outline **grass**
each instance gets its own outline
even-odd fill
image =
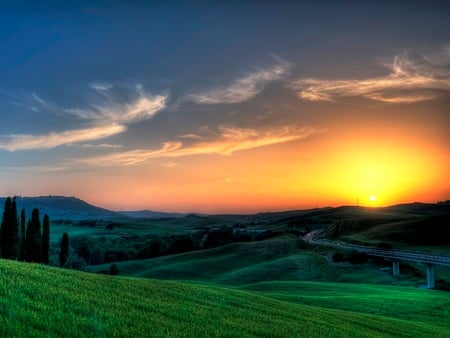
[[[256,336],[279,337],[295,336],[300,337],[423,337],[448,336],[448,329],[427,321],[415,320],[406,320],[371,314],[361,314],[356,312],[328,309],[322,303],[320,307],[306,305],[298,299],[281,300],[266,296],[267,288],[263,293],[245,290],[237,290],[209,285],[200,285],[176,282],[104,276],[65,270],[38,265],[1,260],[0,265],[0,336],[21,336],[42,337],[65,336],[90,337],[154,336],[185,337],[251,337]],[[435,292],[436,298],[449,296]],[[319,287],[311,284],[311,292]],[[387,297],[393,296],[387,292],[383,295]],[[296,293],[292,289],[288,294]],[[360,298],[365,298],[362,291]]]
[[[276,299],[302,304],[306,304],[324,308],[337,309],[361,313],[371,314],[431,324],[447,329],[450,334],[450,297],[445,292],[433,290],[427,290],[409,287],[387,286],[359,284],[316,282],[291,282],[276,281],[251,284],[241,287],[241,289],[255,291]]]
[[[402,273],[400,277],[393,277],[391,270],[382,271],[372,264],[334,264],[324,257],[335,251],[329,249],[309,247],[302,249],[298,248],[299,243],[297,238],[290,236],[280,236],[275,238],[262,241],[245,243],[236,243],[211,249],[201,250],[149,259],[116,262],[120,275],[139,277],[179,280],[189,280],[235,286],[264,281],[284,280],[323,281],[329,281],[417,286],[426,282],[425,277],[413,271],[407,271],[404,266],[401,267]],[[89,266],[86,270],[93,272],[108,271],[110,264]],[[436,278],[450,279],[449,269],[440,269],[436,268]],[[425,271],[423,267],[419,266],[417,271]]]

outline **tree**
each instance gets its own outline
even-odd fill
[[[50,239],[50,222],[49,217],[46,213],[43,219],[43,223],[42,244],[42,263],[47,264],[49,263],[49,259]]]
[[[117,265],[116,264],[112,264],[109,268],[109,274],[112,275],[117,275],[119,273],[119,269]]]
[[[20,237],[19,256],[19,261],[24,261],[25,257],[26,235],[25,236],[26,223],[25,210],[23,207],[21,211],[20,224]]]
[[[32,217],[28,224],[26,232],[25,261],[29,262],[33,262],[40,263],[42,260],[42,247],[41,226],[39,218],[39,209],[34,208],[32,212]]]
[[[12,201],[11,212],[11,249],[10,256],[11,254],[11,259],[17,259],[19,255],[19,223],[18,219],[17,210],[16,198],[14,197]]]
[[[10,233],[9,229],[10,229],[9,223],[10,221],[11,208],[12,202],[10,197],[8,197],[5,201],[3,214],[1,226],[1,257],[6,259],[9,251]]]
[[[64,266],[68,258],[69,254],[69,238],[67,232],[65,232],[62,237],[61,244],[61,250],[59,256],[60,265],[61,267]]]
[[[17,210],[15,198],[12,201],[9,196],[5,201],[3,216],[1,226],[1,257],[8,259],[16,259],[18,255],[19,234],[17,214]]]

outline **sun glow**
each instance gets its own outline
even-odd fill
[[[443,178],[447,167],[442,165],[445,155],[439,152],[437,148],[428,145],[426,140],[419,140],[408,138],[392,137],[385,140],[362,138],[362,142],[351,142],[347,140],[338,141],[330,147],[331,156],[327,156],[328,170],[321,174],[319,170],[315,172],[324,178],[327,173],[327,179],[319,189],[329,191],[342,204],[359,202],[362,206],[384,206],[419,199],[428,198],[434,188],[439,186],[438,182]]]

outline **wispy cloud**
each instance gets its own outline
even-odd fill
[[[126,124],[138,122],[152,118],[159,110],[163,109],[166,105],[167,96],[163,95],[158,95],[154,96],[141,96],[136,100],[130,104],[109,106],[97,106],[97,119],[103,120],[106,119],[113,122]]]
[[[103,92],[108,91],[113,88],[113,85],[109,83],[103,82],[93,82],[88,84],[89,88],[91,88],[91,89],[99,92]]]
[[[47,164],[43,164],[42,165],[38,165],[16,166],[1,166],[0,169],[1,171],[20,172],[25,172],[32,173],[41,172],[45,173],[54,172],[60,172],[65,171],[70,168],[62,164],[49,165]]]
[[[125,125],[112,124],[108,125],[76,130],[71,130],[57,133],[57,132],[41,135],[10,135],[6,137],[6,140],[0,140],[0,149],[11,151],[37,149],[47,149],[70,143],[90,141],[105,138],[122,132],[126,130]]]
[[[221,127],[220,134],[216,139],[204,142],[200,142],[185,146],[182,142],[177,141],[167,142],[159,149],[155,150],[134,150],[76,160],[87,165],[102,166],[115,164],[122,165],[133,165],[141,163],[151,159],[160,158],[175,158],[194,155],[218,154],[219,155],[230,155],[236,152],[271,145],[297,140],[304,139],[318,133],[324,132],[310,127],[297,128],[295,127],[285,127],[259,131],[254,129]]]
[[[166,107],[167,95],[145,95],[141,90],[137,98],[128,103],[119,103],[109,100],[100,104],[92,105],[86,109],[73,108],[62,110],[83,121],[83,124],[87,124],[86,128],[61,131],[55,131],[45,134],[35,135],[25,134],[21,135],[15,134],[0,136],[0,149],[11,151],[38,149],[47,149],[59,146],[89,141],[93,141],[106,138],[126,131],[130,124],[150,119],[159,111]],[[38,102],[44,107],[50,105],[33,93],[33,99]]]
[[[393,59],[392,63],[386,66],[391,70],[389,74],[381,77],[377,77],[358,80],[358,79],[343,80],[335,79],[316,79],[312,78],[300,79],[294,82],[291,87],[298,92],[298,97],[303,100],[312,101],[332,101],[338,97],[350,97],[361,96],[378,101],[394,103],[410,103],[434,99],[438,96],[438,91],[443,90],[450,90],[450,70],[449,66],[450,54],[450,48],[446,48],[440,53],[423,55],[419,58],[409,58],[406,56],[397,56]]]
[[[124,146],[120,144],[109,144],[105,143],[97,144],[88,144],[70,143],[66,145],[68,146],[67,147],[81,148],[86,149],[91,149],[95,148],[104,149],[114,149],[121,148]]]
[[[238,103],[246,101],[252,98],[262,91],[269,82],[281,79],[288,74],[289,66],[287,63],[281,63],[272,67],[272,68],[251,73],[246,76],[236,80],[231,85],[202,92],[189,95],[189,99],[196,103],[203,104]]]

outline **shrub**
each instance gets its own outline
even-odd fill
[[[70,255],[65,263],[63,267],[69,269],[84,271],[86,266],[86,263],[83,258],[72,255]]]
[[[111,266],[109,268],[109,274],[112,275],[117,275],[119,273],[119,269],[117,265],[115,264],[111,264]]]

